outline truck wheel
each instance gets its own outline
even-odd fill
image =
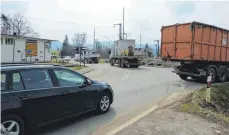
[[[219,76],[218,80],[222,82],[225,82],[227,79],[227,72],[226,68],[220,68],[219,75]]]
[[[217,73],[215,69],[216,68],[209,68],[208,71],[208,75],[212,74],[210,75],[212,75],[212,81],[211,79],[212,83],[216,82]]]
[[[118,62],[119,67],[121,67],[121,60],[119,60],[119,64]]]
[[[192,76],[191,78],[196,81],[199,82],[201,82],[201,78],[199,77]]]
[[[121,63],[121,68],[125,68],[124,58],[123,60],[122,58]]]
[[[140,66],[138,65],[131,65],[130,68],[138,68]]]
[[[114,60],[112,58],[110,61],[110,65],[113,66],[114,66]]]
[[[187,80],[188,76],[186,75],[179,75],[179,77],[183,80]]]

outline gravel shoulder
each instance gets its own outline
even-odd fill
[[[176,94],[171,97],[168,98],[160,103],[160,109],[157,110],[144,117],[135,123],[121,131],[116,134],[117,135],[229,135],[229,128],[224,127],[219,123],[214,123],[205,119],[199,117],[195,115],[189,114],[191,113],[182,112],[177,109],[177,106],[180,105],[180,104],[184,97],[191,93],[187,92],[186,93]]]
[[[178,112],[173,109],[170,107],[166,107],[166,108],[158,110],[141,119],[141,120],[137,122],[118,133],[115,135],[229,135],[229,129],[224,128],[219,125],[216,124],[208,121],[204,119],[198,117],[187,113]]]

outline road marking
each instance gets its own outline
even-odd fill
[[[107,133],[106,135],[114,135],[120,131],[134,123],[139,120],[153,111],[159,107],[156,105],[154,106],[140,114],[129,121],[128,121],[122,125]]]
[[[129,70],[127,70],[126,69],[127,75],[126,75],[121,79],[124,80],[128,79],[129,75]]]
[[[121,79],[124,80],[128,79],[129,75],[128,73],[127,75],[126,75]]]

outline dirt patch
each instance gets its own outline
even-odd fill
[[[206,119],[213,122],[218,123],[226,127],[229,127],[229,83],[225,84],[212,86],[210,96],[212,97],[211,98],[210,102],[207,102],[206,99],[206,88],[203,88],[195,92],[190,94],[182,101],[180,105],[178,105],[176,109],[177,109],[180,111],[191,113]]]

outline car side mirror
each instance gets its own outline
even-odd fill
[[[93,84],[92,83],[92,81],[88,79],[86,79],[86,83],[89,85]]]

